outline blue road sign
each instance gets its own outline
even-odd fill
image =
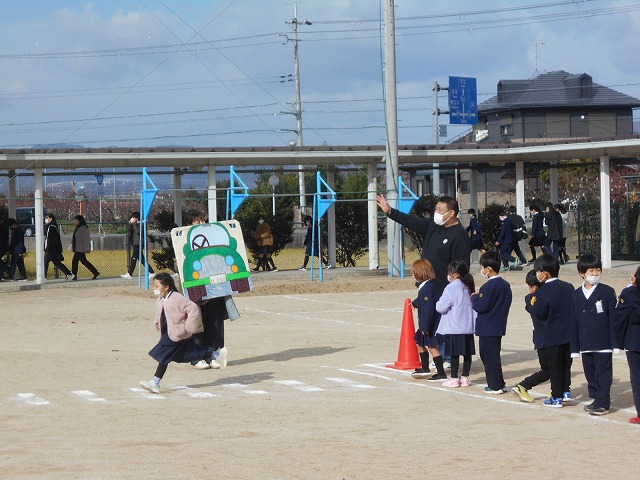
[[[465,77],[453,77],[449,76],[449,104],[450,124],[478,124],[477,95],[476,79]]]

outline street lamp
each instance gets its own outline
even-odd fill
[[[271,175],[268,180],[269,183],[272,187],[272,214],[275,218],[275,188],[279,183],[279,178],[275,175]]]

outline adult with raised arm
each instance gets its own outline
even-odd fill
[[[376,198],[378,206],[392,220],[414,231],[423,237],[423,245],[421,257],[427,260],[433,265],[436,276],[434,282],[440,294],[448,284],[447,275],[448,265],[453,261],[464,261],[468,266],[470,262],[470,241],[466,231],[458,219],[459,207],[457,200],[449,196],[439,196],[432,218],[427,218],[403,213],[389,205],[384,195],[380,194]]]

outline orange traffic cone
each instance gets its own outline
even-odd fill
[[[421,368],[422,364],[419,357],[417,346],[414,339],[415,329],[411,300],[406,298],[405,303],[402,328],[401,333],[398,356],[398,360],[392,365],[387,365],[388,368],[391,368],[403,370]]]

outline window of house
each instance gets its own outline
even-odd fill
[[[512,124],[506,124],[500,126],[500,131],[501,135],[512,135],[513,131],[512,130]]]

